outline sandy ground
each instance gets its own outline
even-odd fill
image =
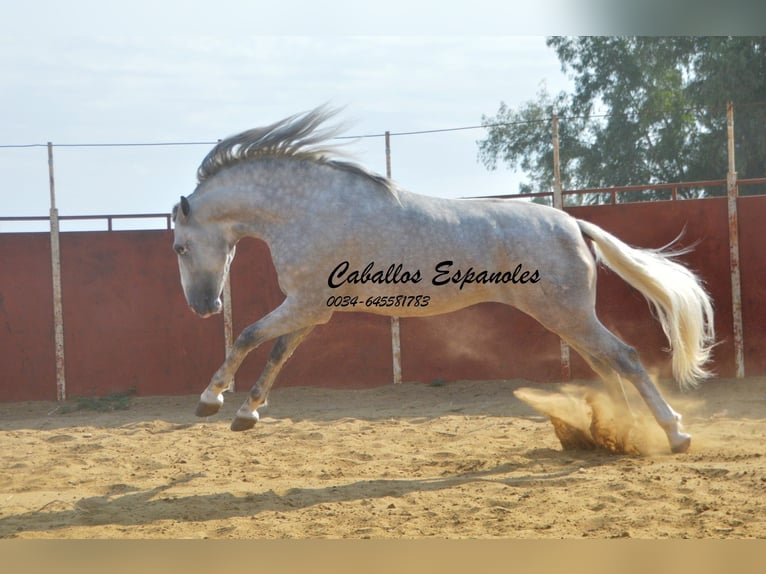
[[[716,380],[684,396],[666,392],[695,438],[686,454],[616,455],[601,451],[563,451],[550,422],[513,395],[523,382],[462,382],[436,386],[409,384],[354,391],[301,388],[275,389],[256,429],[245,433],[231,433],[228,422],[245,395],[228,393],[222,412],[208,420],[193,417],[196,397],[135,397],[129,410],[108,412],[80,411],[62,414],[55,403],[0,403],[0,538],[208,538],[212,539],[333,538],[766,538],[766,377],[742,381]],[[547,390],[559,389],[554,385],[537,385]]]

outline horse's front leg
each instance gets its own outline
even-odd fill
[[[223,392],[232,387],[234,376],[244,359],[261,341],[252,344],[247,338],[243,337],[244,331],[237,339],[222,364],[213,376],[209,384],[201,395],[195,411],[196,416],[203,417],[211,416],[219,411],[224,402]]]
[[[269,392],[279,372],[298,346],[312,330],[313,325],[278,338],[275,342],[266,365],[256,384],[252,387],[249,396],[237,412],[230,429],[236,431],[243,431],[252,428],[259,419],[257,408],[266,404]]]
[[[314,316],[308,313],[297,312],[294,306],[287,299],[282,305],[255,323],[245,328],[237,338],[223,363],[213,376],[208,386],[201,395],[196,411],[197,416],[205,417],[217,413],[224,401],[222,393],[228,389],[237,371],[248,354],[263,342],[288,334],[305,329],[328,320],[329,316],[325,317]]]

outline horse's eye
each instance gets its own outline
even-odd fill
[[[178,244],[173,246],[176,253],[180,256],[186,255],[188,253],[188,249],[186,245],[182,245]]]

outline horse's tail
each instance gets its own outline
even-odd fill
[[[687,251],[645,250],[631,247],[597,226],[588,222],[577,220],[581,232],[592,241],[597,261],[602,262],[629,284],[641,292],[657,317],[670,344],[673,373],[682,389],[695,387],[699,381],[712,375],[706,368],[715,339],[711,299],[694,273],[671,258]]]

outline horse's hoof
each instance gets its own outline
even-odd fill
[[[682,433],[675,442],[671,446],[672,452],[678,454],[687,452],[690,446],[691,442],[691,436],[687,434]]]
[[[231,424],[231,430],[237,432],[245,431],[253,428],[258,420],[257,418],[243,417],[235,417]]]
[[[221,403],[207,403],[200,401],[197,405],[195,415],[199,417],[207,417],[212,415],[218,412],[221,406]]]

